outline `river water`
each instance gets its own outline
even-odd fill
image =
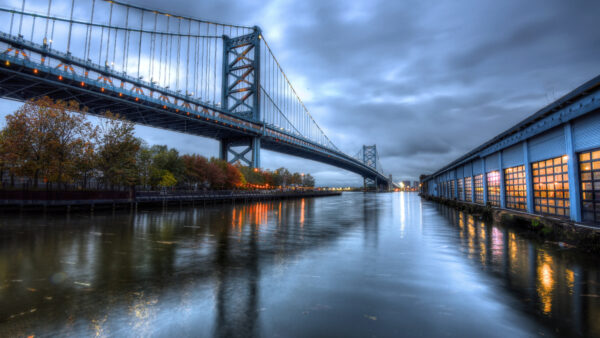
[[[469,337],[600,336],[600,259],[572,250],[530,241],[511,229],[481,222],[469,215],[422,200],[414,193],[367,194],[346,192],[342,196],[246,204],[175,208],[149,211],[59,215],[1,215],[0,228],[0,336],[153,336],[378,337],[454,336]]]

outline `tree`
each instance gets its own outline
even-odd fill
[[[315,179],[309,174],[305,174],[303,178],[303,180],[302,185],[306,187],[314,187],[315,185]]]
[[[228,189],[232,189],[240,187],[246,184],[245,176],[240,172],[238,168],[230,163],[226,162],[225,164],[226,188]]]
[[[158,185],[161,187],[172,187],[176,185],[177,184],[177,180],[176,179],[171,172],[165,170],[163,173],[162,177]]]
[[[102,172],[104,181],[112,185],[133,186],[138,180],[138,170],[136,162],[141,145],[141,141],[134,136],[134,123],[120,119],[120,117],[107,112],[101,128],[101,143],[98,155],[98,167]]]
[[[9,162],[7,156],[7,152],[8,150],[5,144],[6,144],[5,140],[6,130],[1,128],[0,133],[0,188],[4,187],[3,186],[3,178],[4,172],[8,167]]]
[[[217,190],[226,188],[226,178],[227,180],[226,174],[223,169],[223,161],[214,157],[210,159],[207,168],[207,175],[211,190],[212,188]]]
[[[156,186],[161,179],[165,171],[171,172],[177,181],[184,181],[185,165],[177,150],[172,148],[170,149],[165,145],[153,145],[150,149],[152,156],[151,181],[151,185]]]
[[[142,143],[136,159],[138,169],[139,179],[139,183],[145,188],[151,187],[152,173],[152,159],[153,155],[151,150],[146,143]]]
[[[184,178],[186,183],[191,186],[200,185],[208,182],[208,161],[205,157],[198,155],[195,154],[191,155],[183,155],[182,159],[184,166]]]
[[[88,154],[95,145],[95,128],[85,120],[84,112],[75,101],[66,102],[62,101],[54,101],[47,97],[28,101],[12,114],[6,117],[7,125],[4,132],[4,159],[11,163],[11,171],[17,175],[33,178],[33,183],[36,188],[40,175],[49,181],[61,183],[73,180],[77,175],[81,157]]]

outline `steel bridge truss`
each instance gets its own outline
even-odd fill
[[[222,105],[223,109],[233,114],[237,115],[257,121],[261,121],[260,112],[260,95],[257,94],[260,87],[260,48],[261,30],[256,26],[253,33],[233,38],[227,36],[223,36],[223,70],[222,93]]]

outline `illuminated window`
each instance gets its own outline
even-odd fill
[[[454,199],[456,195],[455,194],[456,190],[455,189],[455,182],[456,181],[453,180],[449,181],[450,187],[449,192],[450,190],[450,194],[449,198]]]
[[[471,202],[472,200],[472,178],[470,177],[466,177],[465,180],[465,200]]]
[[[582,213],[583,220],[589,222],[600,223],[600,149],[579,154],[579,159],[580,177],[582,189]]]
[[[499,171],[493,171],[486,174],[487,180],[487,197],[488,197],[487,201],[493,206],[500,207],[500,176]]]
[[[506,207],[511,209],[526,210],[527,206],[526,178],[525,165],[518,166],[505,169],[504,168],[505,178]]]
[[[458,200],[464,200],[463,195],[464,188],[463,185],[464,181],[462,178],[458,180]]]
[[[474,177],[475,197],[475,203],[478,203],[483,204],[484,195],[483,194],[483,176],[484,175],[480,174]]]
[[[562,216],[568,216],[570,204],[569,201],[569,192],[567,156],[564,156],[533,163],[532,168],[533,187],[535,212],[543,214]]]

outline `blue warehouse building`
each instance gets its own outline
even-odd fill
[[[553,216],[600,227],[600,75],[509,129],[430,175],[423,177],[421,184],[421,193],[425,195],[520,211],[547,216]]]

